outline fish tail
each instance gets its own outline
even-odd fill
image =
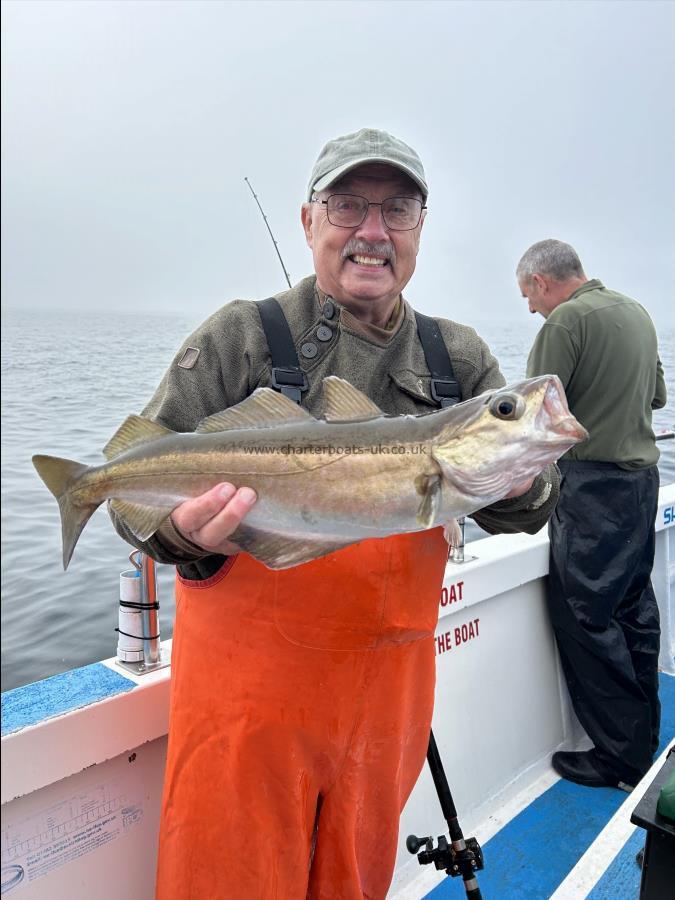
[[[63,555],[63,568],[67,569],[76,544],[87,522],[100,503],[78,505],[72,501],[72,488],[89,467],[77,462],[62,458],[45,455],[35,455],[31,458],[39,475],[58,502],[61,516]]]

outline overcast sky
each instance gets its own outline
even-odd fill
[[[202,318],[233,297],[264,297],[284,288],[284,278],[265,226],[243,179],[248,175],[262,202],[293,281],[311,272],[311,257],[300,228],[299,209],[313,162],[326,139],[364,127],[382,127],[411,144],[422,157],[430,186],[429,209],[416,273],[405,294],[422,311],[477,324],[488,318],[524,322],[529,317],[513,278],[516,261],[530,244],[545,237],[559,237],[575,245],[589,275],[642,301],[660,324],[673,322],[675,271],[675,4],[671,2],[304,2],[215,2],[13,0],[3,3],[3,305],[11,307],[183,312]]]

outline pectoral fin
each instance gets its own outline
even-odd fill
[[[417,490],[422,498],[416,517],[417,523],[422,527],[426,529],[434,527],[442,498],[442,481],[440,475],[422,475],[417,479],[416,484]]]

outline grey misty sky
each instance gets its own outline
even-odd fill
[[[232,297],[263,297],[285,288],[283,274],[262,219],[243,179],[248,175],[262,202],[293,281],[313,270],[299,222],[299,210],[311,166],[326,139],[366,126],[387,129],[417,149],[426,168],[431,194],[417,270],[405,294],[422,311],[478,325],[491,318],[539,328],[518,292],[513,273],[521,253],[536,240],[556,236],[576,245],[588,275],[641,300],[659,323],[671,323],[674,254],[675,4],[668,2],[248,2],[72,2],[4,2],[3,7],[3,295],[6,308],[188,312],[197,322]]]

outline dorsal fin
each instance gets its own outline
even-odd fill
[[[224,431],[236,429],[277,427],[282,424],[311,420],[313,417],[304,409],[285,396],[270,388],[258,388],[252,395],[237,405],[208,417],[201,421],[196,429],[199,433]]]
[[[364,421],[385,416],[381,409],[365,395],[348,382],[336,376],[329,376],[323,379],[323,390],[325,401],[325,419],[330,422],[341,422]]]
[[[153,421],[137,415],[130,415],[124,422],[103,449],[104,456],[109,460],[114,458],[133,447],[173,433],[171,430]]]

